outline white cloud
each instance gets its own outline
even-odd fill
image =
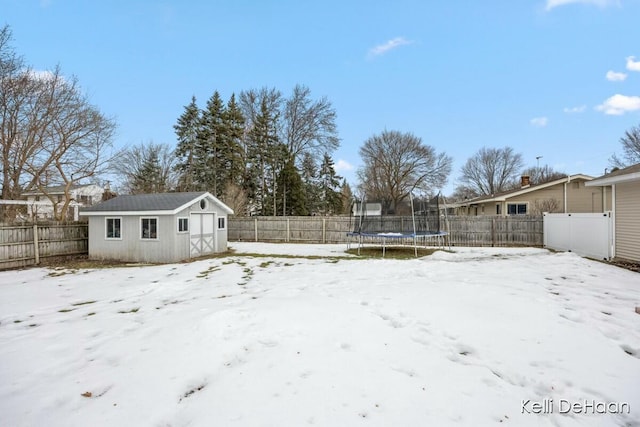
[[[336,172],[339,172],[350,171],[354,169],[354,166],[348,162],[342,159],[339,159],[335,165],[334,168]]]
[[[626,68],[631,71],[640,71],[640,61],[634,61],[635,57],[634,56],[630,56],[626,58],[627,62],[626,63]]]
[[[582,106],[570,107],[566,107],[562,110],[566,113],[571,114],[581,113],[585,111],[586,109],[586,105],[580,105]]]
[[[610,81],[616,82],[617,81],[623,81],[627,78],[627,74],[625,73],[619,72],[615,72],[611,70],[606,73],[606,79]]]
[[[566,5],[579,3],[584,4],[589,4],[601,7],[603,8],[608,6],[620,4],[618,0],[547,0],[546,3],[545,10],[549,11],[557,7]]]
[[[547,126],[548,122],[548,118],[546,117],[538,117],[531,119],[530,122],[531,125],[537,127],[543,127]]]
[[[408,45],[414,43],[402,37],[397,37],[382,44],[376,46],[370,49],[368,56],[373,57],[383,55],[389,51],[404,45]]]
[[[640,96],[628,96],[617,94],[605,100],[602,104],[595,107],[596,110],[601,111],[608,115],[622,115],[629,112],[640,110]]]

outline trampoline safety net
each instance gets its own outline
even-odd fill
[[[413,209],[414,215],[401,216],[391,215],[382,215],[381,203],[373,202],[355,202],[352,214],[351,234],[360,235],[392,234],[413,235],[422,235],[437,234],[441,232],[439,201],[439,195],[429,199],[413,199]]]

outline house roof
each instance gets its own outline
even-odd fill
[[[616,170],[610,173],[597,178],[586,184],[588,186],[603,186],[625,182],[634,181],[640,181],[640,163],[621,169]]]
[[[59,185],[57,186],[53,186],[45,187],[45,191],[43,192],[36,190],[34,190],[21,193],[24,196],[42,195],[47,194],[51,195],[56,194],[64,194],[66,185]],[[94,184],[88,184],[84,185],[71,185],[69,188],[71,191],[90,187],[98,187]]]
[[[183,192],[179,193],[162,193],[131,195],[122,195],[81,210],[80,215],[90,216],[99,215],[103,215],[106,213],[124,215],[151,214],[166,215],[174,214],[199,201],[206,198],[210,200],[217,205],[228,214],[233,214],[233,210],[208,192]]]
[[[576,174],[540,184],[536,184],[505,191],[497,194],[481,196],[452,204],[455,207],[479,204],[490,202],[501,202],[514,197],[529,193],[556,185],[568,182],[578,179],[589,181],[593,179],[592,176],[581,174]]]

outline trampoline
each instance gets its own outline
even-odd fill
[[[350,239],[347,245],[347,249],[351,248],[352,239],[356,239],[358,246],[358,256],[362,247],[367,244],[381,247],[384,258],[388,246],[414,246],[414,256],[418,257],[418,247],[434,246],[444,248],[448,233],[441,228],[439,200],[440,194],[430,199],[424,199],[415,201],[410,193],[410,200],[411,216],[389,215],[383,215],[381,202],[367,202],[363,199],[353,203],[351,211],[350,232],[346,233]]]

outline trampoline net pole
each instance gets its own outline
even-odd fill
[[[414,252],[416,258],[417,256],[417,251],[416,230],[416,226],[415,215],[414,202],[412,194],[412,192],[410,192],[410,201],[412,217],[413,229],[413,234]]]

